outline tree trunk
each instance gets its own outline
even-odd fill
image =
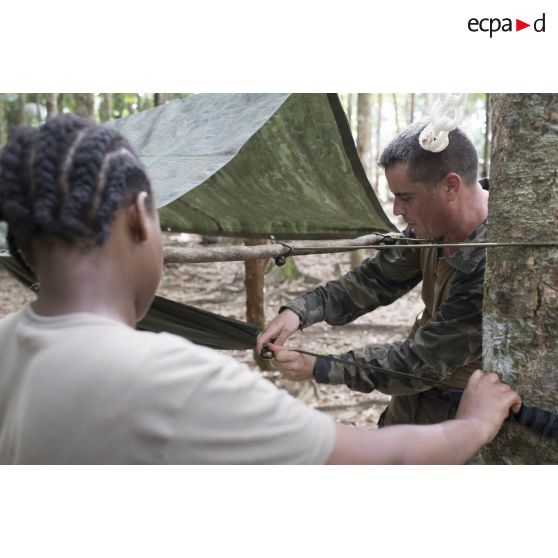
[[[415,106],[415,95],[416,94],[412,93],[410,94],[409,105],[410,105],[409,110],[409,118],[408,123],[409,125],[413,123],[414,122]]]
[[[17,97],[17,111],[16,126],[26,125],[26,116],[25,112],[26,100],[26,93],[20,93]]]
[[[347,100],[347,117],[350,126],[351,132],[354,132],[354,124],[353,122],[356,111],[355,102],[357,98],[357,94],[349,93]]]
[[[94,119],[94,100],[95,102],[94,94],[90,93],[74,93],[75,103],[75,114],[81,116],[89,118]]]
[[[4,94],[0,93],[0,146],[4,145],[7,139],[5,120],[4,101]]]
[[[497,248],[487,250],[483,320],[484,369],[488,371],[496,371],[522,395],[525,404],[558,413],[558,248]],[[558,94],[500,94],[492,96],[492,175],[489,211],[489,236],[491,241],[518,240],[557,241],[558,234]],[[558,463],[558,442],[534,433],[520,425],[506,424],[496,440],[481,451],[487,463]]]
[[[382,117],[382,99],[383,101],[382,93],[379,93],[377,99],[378,99],[377,110],[376,135],[376,146],[374,166],[374,171],[375,177],[374,184],[377,194],[380,194],[380,167],[378,163],[381,155],[381,139]],[[383,199],[384,195],[379,197]]]
[[[57,101],[57,105],[58,113],[61,114],[64,112],[65,104],[65,94],[63,93],[59,93],[58,96]]]
[[[396,129],[397,134],[399,134],[401,130],[400,127],[398,111],[398,103],[397,94],[393,92],[393,102],[395,119]]]
[[[267,261],[264,259],[245,261],[245,278],[246,300],[246,318],[247,322],[255,324],[262,328],[265,327],[264,275]],[[254,350],[254,360],[261,370],[272,370],[271,362],[260,357],[256,350]],[[246,246],[258,246],[268,243],[264,240],[256,239],[248,239],[244,242]]]
[[[372,94],[368,93],[359,93],[357,101],[357,150],[367,176],[372,181],[372,168],[371,164],[372,156]],[[364,257],[364,250],[351,252],[351,268],[354,268],[361,264]]]
[[[48,93],[46,100],[46,105],[47,113],[46,120],[49,120],[54,117],[57,113],[57,93]]]
[[[490,132],[491,120],[490,115],[491,111],[490,104],[490,95],[485,93],[485,133],[484,137],[483,162],[483,177],[489,177],[490,167]]]
[[[100,96],[102,97],[100,108],[100,118],[101,122],[105,122],[111,120],[113,116],[113,104],[112,93],[104,93]]]
[[[167,101],[168,95],[167,93],[155,93],[154,96],[154,106],[156,107],[162,105]]]

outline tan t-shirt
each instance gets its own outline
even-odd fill
[[[29,306],[0,320],[0,463],[76,463],[95,464],[110,463],[225,464],[248,463],[324,463],[332,451],[335,435],[334,423],[331,418],[309,408],[231,358],[173,335],[139,332],[119,322],[94,314],[80,313],[51,317],[38,316]]]

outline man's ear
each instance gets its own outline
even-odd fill
[[[448,201],[454,201],[457,197],[460,191],[463,186],[463,182],[461,177],[459,174],[451,172],[446,175],[443,179],[443,185]]]
[[[135,196],[133,201],[128,208],[128,223],[132,234],[135,239],[142,242],[148,239],[150,232],[149,222],[150,218],[150,211],[148,205],[148,192],[139,192]]]

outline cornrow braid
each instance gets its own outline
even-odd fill
[[[120,146],[125,139],[114,129],[97,127],[88,132],[81,140],[74,153],[68,175],[68,189],[60,218],[65,227],[82,236],[91,236],[99,232],[91,221],[90,209],[97,195],[99,180],[104,159],[114,150]]]
[[[0,213],[3,219],[8,223],[9,231],[8,237],[30,238],[35,232],[35,226],[30,185],[30,158],[36,137],[36,130],[29,128],[20,128],[13,133],[9,141],[2,151],[0,162],[0,193],[1,204]]]
[[[151,195],[151,188],[145,169],[129,144],[116,130],[99,126],[85,119],[71,115],[64,115],[52,119],[37,129],[21,128],[11,135],[0,157],[0,219],[7,221],[10,251],[17,257],[18,246],[25,249],[35,234],[72,243],[83,237],[100,244],[110,235],[110,223],[117,209],[132,200],[134,194],[144,191]]]
[[[33,207],[35,220],[41,232],[45,234],[71,241],[74,232],[71,227],[65,227],[59,216],[64,200],[64,193],[61,189],[61,181],[64,170],[64,165],[72,163],[67,159],[77,138],[93,125],[87,119],[65,115],[49,121],[39,128],[36,149],[34,171]]]

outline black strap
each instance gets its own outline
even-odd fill
[[[511,423],[515,423],[520,424],[528,428],[532,431],[543,436],[558,440],[558,415],[543,409],[522,405],[518,413],[510,413],[506,420]],[[455,408],[457,408],[464,391],[453,390],[449,392],[447,397]]]

